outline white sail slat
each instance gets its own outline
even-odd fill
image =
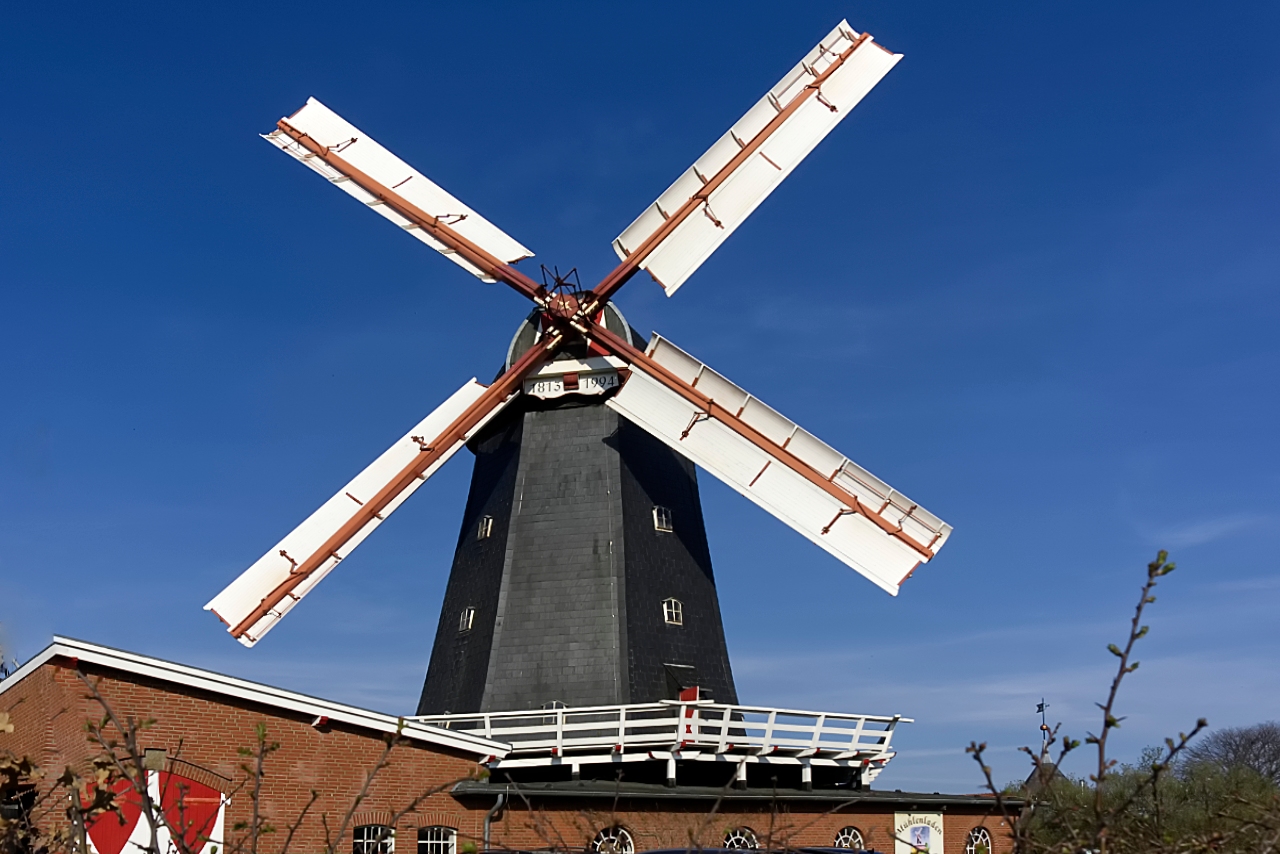
[[[880,48],[869,37],[857,43],[861,37],[843,21],[614,241],[615,252],[624,260],[648,242],[671,217],[719,176],[746,147],[755,151],[725,175],[722,181],[668,234],[649,248],[639,264],[661,283],[670,297],[807,155],[902,57]],[[815,81],[856,43],[857,47],[820,85],[817,92],[808,91]],[[781,124],[769,131],[770,122],[799,98],[803,101]]]
[[[728,411],[712,413],[645,371],[642,365],[632,364],[630,378],[608,405],[717,477],[891,594],[926,555],[886,529],[898,529],[935,554],[948,539],[951,527],[912,502],[820,440],[660,336],[654,334],[646,354],[661,367],[682,378],[692,376],[689,386]],[[759,433],[758,441],[753,440],[731,422],[741,422]],[[877,524],[866,512],[876,512],[888,525]]]
[[[293,568],[315,554],[375,496],[411,464],[423,449],[417,438],[430,447],[488,388],[472,379],[388,449],[237,578],[205,606],[232,628],[250,615],[267,597],[288,579]],[[261,638],[398,507],[465,444],[466,438],[478,431],[513,398],[509,398],[489,412],[463,439],[452,443],[420,477],[415,478],[374,517],[366,523],[266,615],[259,619],[238,640],[250,648]]]
[[[535,254],[529,250],[314,98],[310,98],[301,110],[285,119],[287,123],[329,149],[359,170],[505,263],[512,263]],[[483,280],[491,283],[494,279],[444,245],[306,149],[280,129],[262,136],[265,140],[299,160],[352,196]]]

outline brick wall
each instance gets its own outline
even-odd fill
[[[244,780],[238,748],[255,745],[255,726],[265,724],[268,740],[282,744],[268,759],[262,802],[263,817],[280,830],[259,847],[264,854],[275,851],[315,789],[321,795],[297,833],[292,851],[313,854],[326,848],[322,815],[336,829],[385,747],[380,733],[338,726],[322,731],[312,728],[309,717],[124,673],[81,665],[119,716],[156,720],[140,738],[142,748],[161,748],[189,763],[237,782]],[[631,833],[637,849],[720,845],[727,830],[740,825],[753,829],[763,845],[832,845],[839,828],[852,825],[860,830],[868,846],[892,853],[893,805],[865,804],[830,812],[828,804],[794,804],[775,810],[766,805],[724,802],[713,812],[709,800],[606,800],[522,799],[516,795],[493,827],[493,847],[582,849],[600,828],[619,824]],[[45,664],[0,696],[0,709],[10,713],[15,732],[0,735],[0,750],[38,759],[48,787],[67,765],[85,770],[95,751],[86,738],[85,722],[103,716],[69,662]],[[473,774],[476,757],[434,746],[398,746],[357,811],[356,823],[385,823],[419,794]],[[447,790],[425,798],[416,811],[397,821],[398,854],[414,854],[417,827],[444,825],[458,829],[460,850],[467,842],[480,846],[485,813],[494,803],[488,798],[455,799]],[[990,829],[997,854],[1010,850],[1000,821],[979,808],[949,809],[944,814],[945,854],[963,854],[967,831],[981,823]],[[244,794],[236,794],[227,813],[227,827],[249,819],[250,799]],[[351,850],[349,828],[337,851]]]
[[[255,726],[265,723],[268,740],[282,744],[268,759],[261,807],[265,819],[280,829],[262,848],[267,853],[282,842],[285,830],[298,817],[314,788],[321,795],[297,833],[293,850],[307,853],[324,850],[323,815],[332,829],[338,826],[385,747],[380,734],[337,726],[321,732],[311,727],[309,718],[140,677],[82,666],[88,676],[99,679],[99,690],[118,716],[155,720],[139,739],[141,748],[165,748],[169,754],[238,782],[246,777],[239,767],[247,760],[236,751],[256,744]],[[103,715],[74,670],[50,664],[42,667],[0,697],[0,708],[10,711],[15,732],[0,736],[0,750],[38,758],[48,787],[67,765],[85,770],[96,752],[86,737],[85,722]],[[472,774],[476,768],[475,758],[441,748],[407,745],[396,748],[359,809],[359,814],[395,814],[421,793]],[[479,836],[484,811],[465,808],[446,791],[424,799],[417,816],[406,816],[397,826],[402,839],[413,840],[418,824],[450,824],[466,837]],[[233,798],[227,816],[227,827],[249,819],[250,798],[240,793]],[[338,850],[350,850],[349,840]]]
[[[699,801],[676,805],[669,801],[642,803],[619,802],[616,808],[608,802],[525,804],[517,799],[493,829],[493,846],[519,849],[540,848],[552,844],[582,849],[600,828],[618,824],[631,834],[637,851],[656,848],[719,847],[727,831],[740,826],[752,829],[762,846],[793,847],[833,845],[838,831],[847,826],[857,827],[867,846],[882,852],[893,852],[894,809],[888,806],[847,807],[832,813],[829,805],[745,807],[722,803],[712,816],[712,801]],[[995,854],[1011,851],[1001,818],[981,812],[948,810],[943,813],[944,854],[964,854],[968,832],[976,826],[986,826],[994,842]]]

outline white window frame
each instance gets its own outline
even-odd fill
[[[589,850],[595,854],[634,854],[635,850],[633,838],[626,828],[616,825],[600,829],[592,841]]]
[[[854,826],[847,826],[840,829],[837,833],[835,838],[833,847],[851,849],[866,850],[865,839],[860,829]]]
[[[417,839],[417,854],[457,854],[457,829],[441,825],[419,827]]]
[[[356,826],[353,830],[353,854],[394,854],[395,829],[389,826],[374,824]]]
[[[759,841],[754,831],[748,827],[741,826],[733,828],[725,833],[723,847],[727,849],[748,850],[759,850]]]
[[[673,514],[671,509],[660,505],[654,505],[653,510],[653,517],[654,527],[656,531],[666,533],[673,532]]]
[[[488,539],[492,534],[494,520],[491,515],[484,515],[480,517],[477,528],[476,540]]]
[[[458,633],[461,634],[466,633],[472,630],[476,613],[475,606],[467,606],[462,609],[459,616]]]
[[[662,600],[662,607],[664,622],[669,625],[683,626],[683,606],[681,601],[673,597]]]
[[[979,826],[970,830],[967,836],[964,850],[966,854],[992,854],[994,846],[992,838],[987,828],[983,826]]]

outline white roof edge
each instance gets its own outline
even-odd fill
[[[49,645],[0,682],[0,696],[55,657],[75,658],[93,664],[295,712],[310,715],[386,733],[395,733],[401,717],[362,709],[204,670],[70,638],[55,635]],[[464,751],[480,757],[505,756],[511,749],[511,745],[414,721],[406,717],[400,735],[410,740]]]

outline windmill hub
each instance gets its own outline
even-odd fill
[[[578,314],[581,303],[578,297],[571,293],[557,293],[550,297],[547,304],[547,314],[567,320],[572,319]]]

